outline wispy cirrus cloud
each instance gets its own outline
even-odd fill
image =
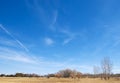
[[[0,38],[0,45],[4,46],[13,47],[18,47],[19,45],[18,46],[16,41],[5,38]]]
[[[56,31],[56,29],[55,25],[57,21],[58,17],[58,11],[56,9],[53,14],[53,18],[50,25],[50,29],[53,31]]]
[[[63,41],[63,45],[67,44],[74,39],[73,38],[73,37],[69,38],[68,38]]]
[[[44,40],[45,44],[48,45],[53,45],[54,44],[54,40],[48,37],[47,36]]]
[[[58,17],[58,13],[57,8],[58,4],[57,6],[58,2],[56,1],[54,1],[50,0],[52,1],[47,1],[47,2],[44,0],[25,0],[26,6],[33,12],[37,12],[35,14],[39,19],[40,17],[40,20],[44,25],[46,27],[53,31],[55,31],[56,30],[55,25],[57,21]],[[45,7],[40,3],[44,3],[46,7]],[[47,6],[48,9],[46,9]],[[55,6],[57,7],[52,7]]]
[[[67,44],[73,40],[78,36],[80,36],[80,34],[71,32],[68,30],[63,29],[59,31],[64,34],[64,35],[68,37],[66,38],[65,38],[62,44],[64,45]]]
[[[4,25],[0,24],[0,28],[4,31],[5,31],[6,35],[7,34],[17,42],[24,50],[28,52],[30,50],[22,43],[20,42],[22,41],[20,41],[16,38],[4,27],[2,26]]]
[[[6,37],[2,36],[4,37],[0,38],[0,59],[3,60],[7,60],[12,62],[13,61],[27,63],[33,64],[37,64],[38,62],[37,57],[36,59],[33,55],[29,54],[29,51],[27,47],[16,38],[12,35],[13,34],[9,32],[6,28],[1,25],[3,24],[0,24],[0,29],[4,31],[6,35],[7,34],[9,37],[10,35],[10,39]]]
[[[4,47],[0,47],[0,59],[7,60],[15,61],[19,62],[30,63],[37,63],[37,60],[28,54],[22,51],[18,51],[13,49]]]
[[[76,64],[78,65],[74,64],[68,64],[67,66],[73,69],[78,69],[84,72],[87,70],[87,71],[91,72],[93,68],[92,67],[91,65],[82,65]]]

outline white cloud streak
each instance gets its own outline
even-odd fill
[[[13,47],[17,47],[19,45],[15,44],[18,43],[16,41],[3,38],[0,38],[0,45]]]
[[[54,42],[50,37],[49,39],[48,37],[44,39],[46,45],[53,45],[54,43]]]
[[[8,60],[21,62],[28,63],[38,63],[35,61],[38,61],[34,58],[33,58],[24,52],[18,51],[13,50],[8,48],[3,47],[1,48],[0,46],[0,59]]]
[[[4,31],[5,31],[6,35],[7,34],[17,42],[24,50],[28,52],[30,50],[17,39],[4,27],[3,28],[2,24],[0,24],[0,28]]]
[[[53,19],[52,24],[53,25],[56,23],[58,15],[58,11],[54,11]]]
[[[26,4],[27,7],[30,8],[31,11],[36,13],[34,14],[38,16],[39,19],[40,17],[40,20],[44,25],[46,27],[53,31],[57,30],[56,29],[55,25],[57,21],[58,16],[58,12],[56,6],[55,8],[51,8],[52,4],[56,5],[55,4],[56,1],[55,1],[51,4],[52,1],[47,1],[48,2],[46,3],[47,2],[43,0],[44,1],[40,0],[25,0]],[[42,6],[41,2],[47,5],[47,7],[50,7],[51,9],[49,11],[45,9],[46,8]],[[46,4],[48,3],[50,4]]]
[[[63,45],[67,44],[71,41],[73,40],[72,36],[71,38],[66,39],[63,41]]]
[[[65,40],[64,38],[63,45],[67,44],[71,41],[77,36],[78,36],[78,34],[70,32],[71,31],[65,30],[61,30],[59,31],[67,36],[67,38]]]
[[[82,72],[84,72],[84,70],[91,71],[92,70],[90,66],[86,65],[75,64],[71,64],[73,60],[69,59],[68,59],[64,61],[63,60],[61,64],[61,60],[60,62],[55,61],[51,61],[46,59],[43,57],[37,57],[39,56],[35,57],[34,55],[34,57],[29,55],[29,54],[22,51],[12,50],[11,48],[9,49],[10,48],[0,47],[0,60],[10,61],[14,63],[15,62],[21,62],[25,64],[25,63],[28,64],[32,65],[31,68],[36,68],[41,69],[37,67],[39,66],[40,67],[41,67],[46,70],[47,67],[50,67],[54,69],[54,68],[57,69],[70,68],[80,70]],[[50,72],[45,71],[48,73]]]
[[[50,29],[53,31],[57,30],[56,29],[55,25],[57,21],[58,15],[58,11],[56,11],[58,10],[54,11],[53,15],[53,19],[50,25]]]

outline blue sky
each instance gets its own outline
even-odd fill
[[[0,64],[1,68],[0,69],[0,73],[7,73],[9,74],[18,72],[29,73],[35,73],[42,74],[53,73],[58,71],[62,69],[68,68],[75,69],[84,73],[93,73],[93,66],[100,66],[101,60],[108,55],[113,63],[113,73],[120,73],[120,59],[119,61],[120,55],[120,0],[0,0]]]

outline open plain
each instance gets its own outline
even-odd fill
[[[78,79],[64,78],[48,78],[50,79],[46,78],[35,78],[21,77],[1,77],[0,79],[0,83],[120,83],[120,80],[112,78],[113,79],[107,80],[102,80],[98,78],[94,78],[96,79],[92,78],[84,78]]]

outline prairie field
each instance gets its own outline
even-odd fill
[[[98,79],[100,78],[94,78],[96,79],[92,78],[86,78],[78,79],[64,78],[48,78],[50,79],[46,78],[35,78],[21,77],[1,77],[0,79],[0,83],[120,83],[120,80],[116,79],[104,80]]]

